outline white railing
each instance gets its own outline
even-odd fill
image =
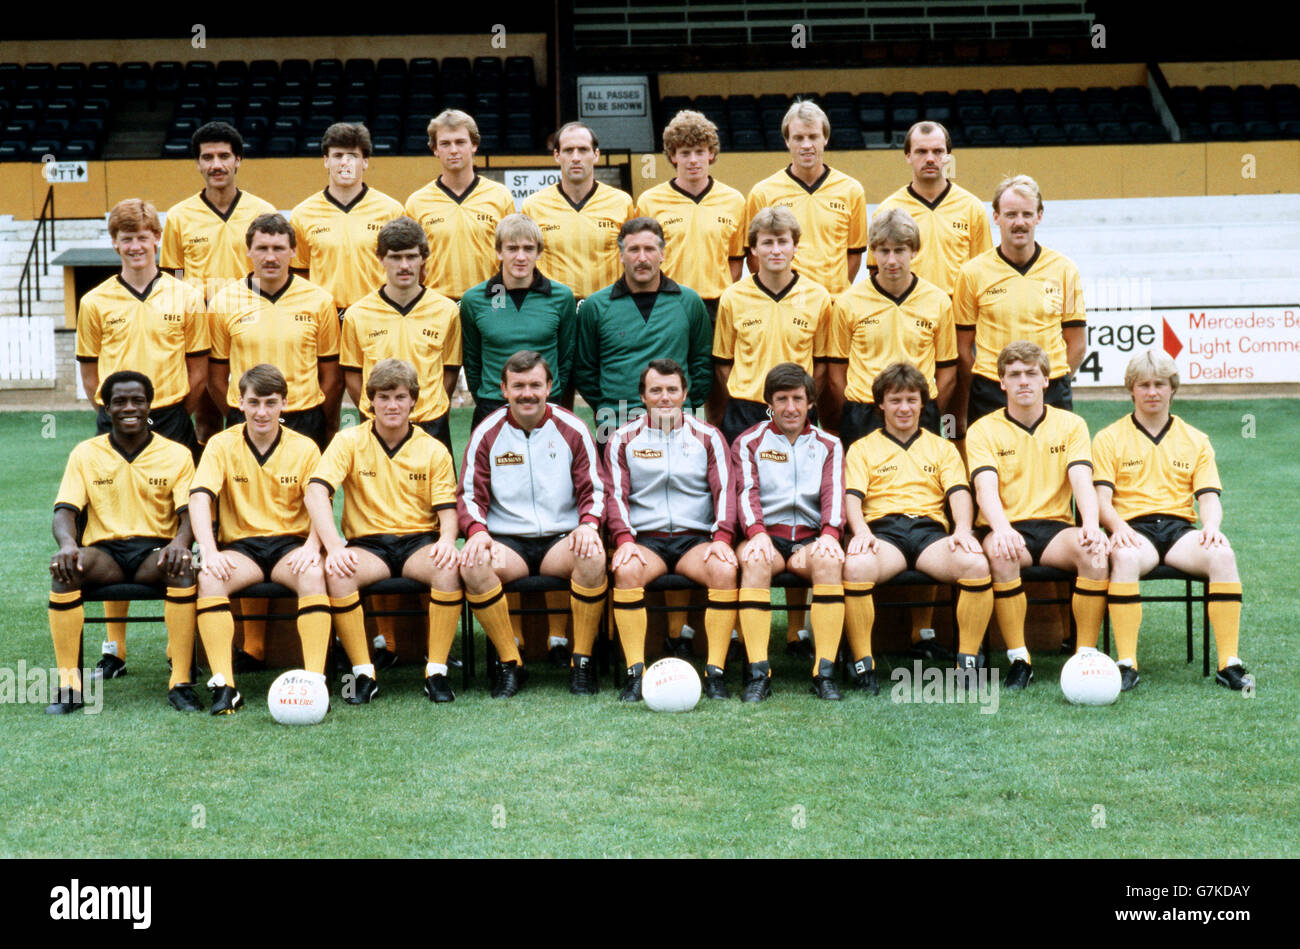
[[[54,385],[56,377],[55,362],[54,319],[50,317],[0,317],[0,388],[36,388]]]

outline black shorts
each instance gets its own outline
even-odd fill
[[[322,405],[298,412],[284,412],[281,416],[282,425],[313,440],[323,453],[327,446],[326,431],[327,427],[325,414]],[[226,417],[226,428],[245,422],[245,415],[238,409],[230,409]]]
[[[442,442],[449,454],[453,454],[453,449],[449,423],[449,412],[445,412],[440,416],[431,420],[415,423],[427,433]],[[453,467],[454,465],[454,454],[453,456]]]
[[[471,431],[476,428],[491,413],[507,404],[505,401],[485,398],[480,400],[476,400],[474,412],[471,424]]]
[[[348,545],[366,550],[384,561],[393,577],[401,577],[403,568],[406,562],[413,553],[423,547],[435,543],[440,536],[437,530],[410,534],[375,534],[348,539]]]
[[[676,567],[681,558],[692,549],[701,544],[710,543],[710,534],[690,532],[666,536],[653,536],[644,534],[636,536],[636,543],[652,551],[664,561],[670,574],[676,571]]]
[[[277,535],[245,538],[228,543],[222,550],[233,550],[251,559],[262,571],[264,581],[269,580],[274,567],[283,557],[304,544],[306,538],[290,535]]]
[[[972,378],[967,414],[968,425],[979,418],[1006,407],[1006,394],[999,382],[976,374]],[[1072,412],[1072,388],[1069,376],[1063,376],[1050,381],[1044,395],[1045,404]]]
[[[568,534],[557,534],[534,537],[503,535],[494,535],[493,539],[514,551],[523,559],[528,568],[530,577],[539,574],[541,565],[547,554],[553,546],[565,538]]]
[[[716,326],[717,315],[720,299],[716,298],[713,299],[702,299],[703,302],[710,319],[712,326]]]
[[[188,448],[197,460],[201,451],[190,414],[185,410],[184,402],[167,406],[151,408],[149,421],[153,431]],[[96,432],[100,435],[111,432],[111,421],[105,408],[101,405],[96,412]]]
[[[790,560],[797,551],[801,548],[812,542],[812,540],[795,541],[782,537],[769,535],[769,538],[776,550],[786,562],[787,570]]]
[[[907,569],[916,570],[917,561],[922,552],[937,541],[946,539],[949,534],[942,524],[929,517],[914,517],[902,514],[893,514],[871,521],[868,526],[874,536],[899,550],[904,556]]]
[[[1196,531],[1194,525],[1184,518],[1169,515],[1155,514],[1132,519],[1127,522],[1134,530],[1151,542],[1158,554],[1160,564],[1164,562],[1167,554],[1174,544],[1186,534]]]
[[[883,415],[876,409],[873,403],[846,401],[842,409],[839,437],[846,451],[854,441],[884,427]],[[941,434],[940,425],[941,421],[937,403],[927,399],[921,413],[920,426],[936,434]]]
[[[138,569],[149,556],[168,544],[171,540],[164,538],[133,537],[117,540],[100,541],[89,546],[107,553],[118,564],[128,582],[133,580]]]
[[[1039,565],[1043,553],[1052,540],[1062,531],[1074,526],[1068,522],[1046,519],[1027,519],[1011,523],[1012,528],[1022,535],[1033,565]],[[977,537],[981,542],[992,531],[988,526],[977,529]]]

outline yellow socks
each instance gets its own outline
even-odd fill
[[[222,675],[227,685],[234,686],[233,656],[234,622],[228,597],[198,597],[197,604],[197,624],[209,665],[214,675]],[[180,657],[173,657],[173,676],[178,667],[185,667],[184,675],[188,675],[188,662]]]
[[[514,662],[522,665],[522,659],[515,638],[508,606],[500,582],[484,594],[466,594],[472,610],[489,639],[496,648],[500,661],[504,663]]]
[[[1106,608],[1106,600],[1109,583],[1106,579],[1096,580],[1083,577],[1077,577],[1072,597],[1072,608],[1076,629],[1076,648],[1096,648]]]
[[[737,607],[740,631],[750,663],[766,661],[768,657],[770,634],[770,588],[741,588],[738,593]],[[712,652],[712,636],[710,632],[710,652]],[[794,629],[794,621],[791,617],[790,628]],[[714,664],[710,658],[710,664]]]
[[[396,639],[395,633],[396,617],[392,616],[373,616],[377,638],[382,637],[384,642],[383,649],[390,651],[395,651]],[[386,610],[401,609],[401,596],[394,594],[386,594],[372,598],[372,610]]]
[[[462,611],[463,596],[461,590],[447,591],[432,589],[429,593],[427,648],[427,662],[445,666],[450,652]]]
[[[1242,587],[1240,582],[1209,582],[1207,593],[1207,604],[1210,622],[1216,642],[1218,669],[1221,670],[1227,666],[1229,658],[1237,657],[1239,645],[1239,627],[1242,604]]]
[[[843,584],[814,584],[812,588],[811,620],[815,652],[813,663],[813,675],[817,673],[820,661],[825,660],[833,664],[837,654],[845,617],[845,592]]]
[[[613,593],[613,606],[615,622],[627,667],[631,668],[638,663],[644,663],[644,649],[647,625],[645,594],[643,586],[633,588],[614,588]]]
[[[875,583],[869,582],[844,581],[843,585],[845,618],[845,631],[854,661],[872,657],[871,635],[874,622],[874,599],[872,593]]]
[[[79,664],[84,618],[82,595],[79,589],[62,593],[50,592],[48,613],[56,663],[59,673],[60,690],[70,688],[80,691],[82,687]]]
[[[1009,581],[993,581],[994,609],[1005,645],[1008,651],[1015,649],[1025,650],[1025,637],[1024,628],[1027,606],[1027,599],[1020,578]],[[1030,662],[1026,651],[1025,661]]]
[[[106,623],[106,640],[115,644],[114,656],[124,661],[126,657],[126,623],[111,621],[116,619],[120,620],[128,615],[130,605],[128,601],[106,601],[103,605],[104,617],[110,621]]]
[[[371,665],[369,646],[366,640],[363,611],[358,593],[355,591],[339,598],[330,598],[334,630],[348,658],[349,662],[354,668]]]
[[[721,589],[709,588],[707,592],[707,607],[705,613],[705,627],[707,642],[707,664],[721,669],[725,667],[726,656],[731,639],[731,630],[736,627],[738,593],[737,589]]]
[[[910,613],[912,620],[911,640],[913,644],[921,643],[921,629],[933,629],[933,606],[922,606],[918,607],[912,607]],[[928,600],[934,600],[937,594],[937,586],[926,586],[918,589],[918,595]]]
[[[993,585],[990,576],[974,579],[960,579],[956,610],[959,639],[959,652],[969,655],[977,655],[983,641],[994,607]]]
[[[297,627],[303,655],[304,669],[324,675],[331,629],[331,613],[329,597],[324,594],[318,594],[298,597]]]
[[[570,595],[561,590],[551,590],[544,594],[546,606],[549,611],[546,615],[548,626],[548,649],[556,645],[570,645],[568,634],[568,624],[570,616],[566,609],[571,607]]]
[[[197,586],[192,585],[185,587],[168,586],[165,590],[164,605],[164,619],[168,637],[168,653],[172,661],[169,689],[189,682],[195,643]]]
[[[573,620],[574,632],[573,655],[592,656],[600,622],[604,609],[607,581],[602,580],[600,586],[590,588],[579,585],[575,580],[571,580],[569,600],[569,606]]]
[[[667,606],[676,607],[673,611],[666,614],[666,623],[669,638],[679,638],[682,629],[687,623],[688,616],[687,607],[690,601],[691,591],[687,590],[668,590],[663,593],[664,601]]]
[[[265,637],[267,620],[258,619],[244,619],[242,614],[263,615],[269,612],[270,600],[263,598],[252,598],[240,600],[240,622],[243,634],[242,651],[248,655],[260,660],[265,658]]]
[[[1114,631],[1117,657],[1120,661],[1129,660],[1133,668],[1137,669],[1136,648],[1142,617],[1142,605],[1140,595],[1140,584],[1136,582],[1117,582],[1111,581],[1108,588],[1108,606],[1110,618]]]

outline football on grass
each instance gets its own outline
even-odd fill
[[[1078,652],[1067,661],[1062,669],[1060,683],[1062,691],[1069,703],[1086,705],[1107,705],[1115,702],[1120,692],[1121,684],[1121,674],[1118,666],[1108,655],[1098,650],[1086,648]]]
[[[281,724],[292,725],[311,725],[319,723],[324,717],[329,707],[328,690],[323,676],[304,670],[292,670],[279,675],[272,684],[268,693],[268,705],[273,719]]]
[[[663,658],[651,665],[644,674],[642,686],[643,699],[650,709],[661,712],[680,712],[692,710],[700,700],[702,688],[700,676],[689,662],[675,658]]]

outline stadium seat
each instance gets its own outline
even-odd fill
[[[1101,143],[1101,137],[1097,129],[1088,124],[1074,123],[1064,125],[1064,132],[1070,144],[1097,144]]]
[[[331,77],[342,80],[344,73],[344,68],[342,60],[335,58],[321,58],[314,61],[312,67],[312,77]]]
[[[1133,140],[1139,143],[1156,143],[1168,140],[1168,134],[1162,126],[1145,120],[1141,120],[1128,123]]]
[[[1252,140],[1258,140],[1273,139],[1281,137],[1279,126],[1271,121],[1265,120],[1261,121],[1246,121],[1244,128],[1245,138]]]
[[[120,86],[123,92],[134,95],[146,95],[152,90],[151,82],[152,74],[150,65],[145,62],[132,61],[123,63],[120,70]]]
[[[763,134],[757,129],[741,128],[732,131],[731,148],[738,151],[761,151],[764,147]]]
[[[1241,140],[1245,138],[1245,131],[1236,121],[1218,121],[1210,123],[1210,136],[1216,140]]]
[[[533,59],[527,56],[511,56],[506,58],[504,70],[508,84],[513,85],[523,82],[533,86],[535,79],[535,69]]]
[[[1064,131],[1054,124],[1037,124],[1029,126],[1029,130],[1036,145],[1065,145],[1068,140]]]
[[[282,115],[276,117],[270,124],[270,133],[274,136],[289,136],[296,139],[302,124],[302,118],[297,115]]]
[[[1001,140],[997,133],[990,127],[986,125],[969,125],[965,127],[963,138],[963,144],[976,147],[984,147],[997,146],[1001,144]]]
[[[1022,147],[1034,144],[1035,140],[1031,132],[1025,127],[1017,125],[1000,125],[995,129],[1002,144],[1011,147]]]
[[[538,146],[532,134],[512,129],[506,132],[505,143],[505,148],[510,151],[521,152],[526,152],[532,150]]]

